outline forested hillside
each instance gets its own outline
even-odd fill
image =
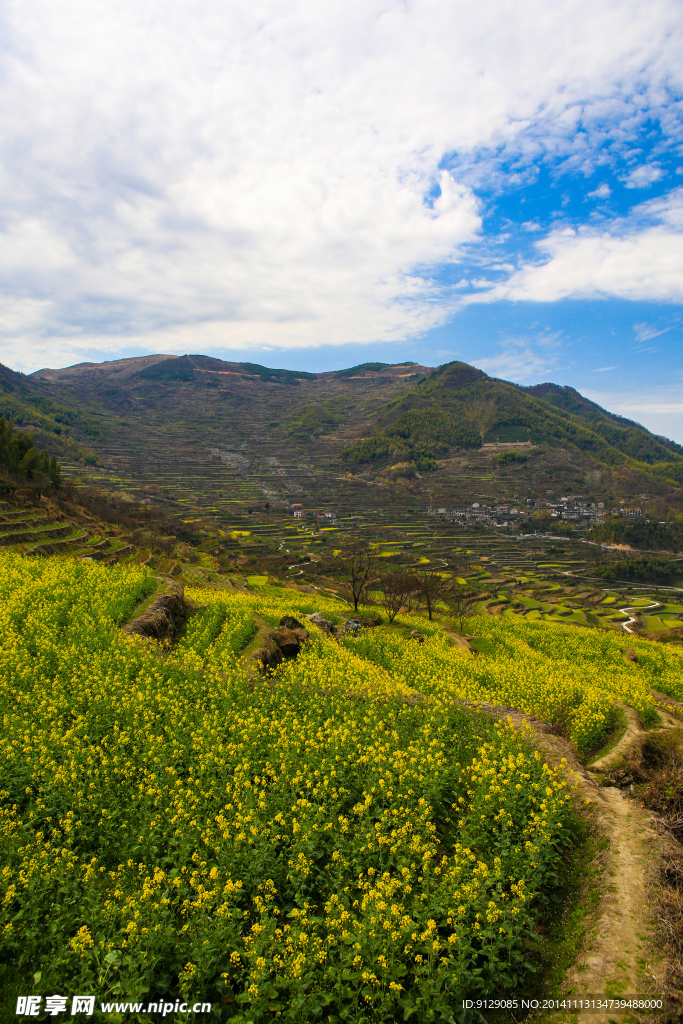
[[[546,493],[590,493],[594,500],[647,500],[675,510],[682,508],[683,454],[681,447],[602,409],[570,388],[547,384],[526,388],[492,378],[468,364],[455,362],[433,369],[412,363],[366,363],[340,371],[317,374],[221,360],[213,357],[156,355],[38,372],[26,378],[8,371],[3,401],[18,423],[50,431],[65,447],[56,449],[69,472],[84,473],[93,483],[131,494],[152,487],[169,503],[191,500],[196,511],[245,512],[262,502],[281,508],[300,494],[309,505],[331,504],[349,509],[371,498],[368,486],[380,486],[384,506],[424,505],[427,488],[443,506],[470,500],[483,493],[492,500],[544,497]],[[534,446],[526,459],[499,458],[487,443],[527,442]],[[100,460],[102,471],[86,467]]]
[[[83,411],[82,404],[76,396],[64,396],[60,402],[45,394],[32,378],[14,371],[0,364],[0,415],[23,430],[32,432],[41,446],[84,464],[97,464],[98,458],[89,446],[99,438],[98,416]]]
[[[56,457],[36,448],[33,437],[30,433],[15,431],[11,422],[7,422],[4,417],[0,417],[0,470],[19,480],[31,480],[36,474],[49,480],[52,486],[56,488],[61,485],[61,469]]]
[[[384,439],[394,439],[407,450],[416,444],[427,442],[449,448],[478,447],[485,440],[548,442],[566,445],[607,466],[645,464],[650,472],[676,478],[683,470],[683,448],[672,442],[664,443],[642,427],[627,421],[623,423],[570,389],[560,389],[553,385],[524,388],[489,377],[481,371],[462,363],[450,363],[437,369],[411,389],[379,411],[376,421],[378,430]],[[362,448],[346,449],[345,456],[348,461],[366,461],[372,443],[378,459],[387,454],[388,443],[373,439]]]

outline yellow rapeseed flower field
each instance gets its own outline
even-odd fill
[[[128,999],[199,998],[218,1005],[225,1021],[335,1021],[440,1020],[464,995],[518,985],[529,966],[528,938],[562,877],[573,831],[568,780],[545,764],[517,731],[463,708],[462,701],[493,701],[523,708],[565,728],[581,750],[598,743],[612,722],[614,699],[631,703],[647,721],[657,710],[648,686],[680,696],[680,656],[637,640],[639,666],[625,662],[616,638],[594,631],[484,619],[476,626],[494,652],[469,659],[454,649],[438,625],[414,620],[429,637],[421,644],[380,628],[337,642],[315,631],[298,658],[259,680],[240,656],[259,624],[320,610],[339,621],[345,609],[328,599],[272,589],[255,594],[195,590],[187,594],[198,608],[172,648],[125,636],[119,626],[156,584],[149,571],[62,559],[42,560],[0,555],[0,688],[3,726],[0,739],[2,987],[8,1016],[19,993],[91,993]]]

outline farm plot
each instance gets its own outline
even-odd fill
[[[123,634],[118,627],[155,583],[146,570],[6,555],[2,560],[2,823],[3,869],[1,886],[4,1014],[13,1015],[17,993],[96,991],[101,997],[213,999],[231,1019],[267,1020],[276,1011],[296,1021],[304,1003],[348,1020],[385,1020],[413,1007],[422,1018],[446,1011],[462,993],[492,984],[514,986],[525,972],[527,938],[564,866],[563,853],[571,841],[566,784],[511,729],[470,714],[425,683],[423,690],[352,650],[317,634],[297,661],[284,665],[277,685],[249,684],[239,657],[259,615],[275,622],[284,614],[315,609],[295,596],[192,593],[200,608],[171,650]],[[316,598],[315,608],[339,618],[341,607]]]
[[[681,698],[680,655],[634,638],[639,665],[625,661],[616,635],[565,626],[481,617],[475,624],[485,652],[472,659],[454,649],[442,627],[417,617],[403,617],[402,627],[420,628],[422,643],[382,627],[338,642],[315,630],[299,656],[263,678],[242,657],[259,622],[275,627],[283,616],[321,612],[337,623],[347,616],[345,607],[329,599],[266,587],[253,594],[197,589],[187,593],[197,609],[171,648],[124,635],[119,626],[156,584],[146,569],[5,555],[0,560],[0,678],[3,719],[0,753],[2,804],[2,987],[9,1017],[18,993],[68,991],[135,1000],[196,998],[214,1001],[228,1021],[300,1020],[305,1010],[349,1021],[401,1019],[407,1010],[422,1021],[447,1016],[464,993],[523,986],[532,934],[565,870],[573,830],[566,781],[539,758],[516,731],[464,708],[462,701],[503,703],[535,713],[570,734],[579,750],[589,750],[610,728],[615,700],[627,702],[649,723],[655,720],[657,706],[648,686]]]

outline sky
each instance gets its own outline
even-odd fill
[[[209,354],[319,372],[367,361],[441,363],[460,358],[498,377],[528,384],[549,380],[574,387],[605,406],[683,443],[683,21],[680,0],[388,0],[221,0],[105,0],[4,0],[0,5],[0,362],[22,371],[160,352]]]

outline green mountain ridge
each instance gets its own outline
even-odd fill
[[[413,363],[368,363],[325,373],[279,369],[199,355],[156,355],[42,370],[27,376],[5,368],[0,373],[0,413],[29,429],[43,431],[40,444],[84,466],[83,451],[93,447],[104,469],[84,473],[95,484],[139,494],[148,491],[218,515],[267,501],[278,507],[297,499],[314,506],[353,508],[369,501],[382,504],[425,503],[426,487],[441,504],[467,500],[471,494],[498,497],[521,492],[528,496],[589,491],[597,498],[645,499],[683,507],[683,447],[595,404],[574,389],[549,383],[523,386],[496,379],[462,361],[433,368]],[[532,441],[516,459],[499,458],[486,442]]]
[[[540,398],[574,416],[593,424],[607,424],[624,429],[634,429],[655,439],[661,447],[675,454],[683,455],[683,446],[661,435],[654,435],[637,422],[610,412],[588,399],[569,386],[561,386],[550,383],[525,387],[517,385],[521,390]]]
[[[69,457],[77,461],[92,464],[99,460],[88,444],[97,440],[100,434],[97,418],[88,414],[81,408],[78,398],[73,404],[56,401],[42,392],[33,379],[33,375],[25,375],[0,364],[0,415],[23,430],[34,434],[37,442],[51,453]]]
[[[587,455],[601,465],[612,467],[626,466],[650,473],[659,478],[683,482],[683,447],[671,441],[662,441],[639,424],[617,417],[586,399],[573,389],[547,384],[525,387],[490,377],[468,364],[453,362],[437,368],[428,378],[388,404],[377,415],[377,434],[385,439],[396,438],[410,445],[431,442],[443,448],[478,447],[485,441],[532,441],[563,445]],[[389,446],[379,444],[377,458],[387,456]],[[347,461],[354,461],[352,452],[346,454]]]

